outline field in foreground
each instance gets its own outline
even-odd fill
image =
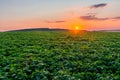
[[[68,32],[37,32],[33,31],[35,32],[8,32],[0,33],[0,79],[5,80],[57,80],[120,80],[120,32],[82,32],[78,34],[72,34]]]

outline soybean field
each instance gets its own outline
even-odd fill
[[[120,32],[80,32],[76,34],[66,31],[25,31],[21,32],[0,32],[0,80],[120,80]]]

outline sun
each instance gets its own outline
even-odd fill
[[[81,26],[79,25],[73,25],[71,32],[72,34],[76,35],[80,33],[81,33]]]
[[[79,30],[79,26],[75,26],[75,30]]]

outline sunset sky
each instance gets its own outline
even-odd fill
[[[14,30],[18,29],[33,28],[58,28],[73,29],[76,27],[74,26],[79,26],[79,29],[90,30],[101,30],[105,29],[109,30],[114,29],[120,29],[120,0],[0,0],[0,31]]]

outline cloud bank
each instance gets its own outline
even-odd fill
[[[107,6],[107,4],[106,3],[103,3],[99,4],[95,4],[89,7],[91,9],[101,8]]]
[[[97,17],[94,15],[88,15],[86,16],[80,16],[80,19],[87,20],[108,20],[110,18],[101,18]]]
[[[60,23],[67,22],[63,20],[59,20],[57,21],[44,21],[47,23]]]
[[[95,20],[99,21],[110,20],[120,20],[120,16],[114,17],[106,17],[104,18],[96,17],[96,15],[88,15],[84,16],[80,16],[79,18],[85,20],[94,20],[95,22]]]
[[[113,19],[118,19],[116,20],[120,19],[120,16],[112,18]]]

